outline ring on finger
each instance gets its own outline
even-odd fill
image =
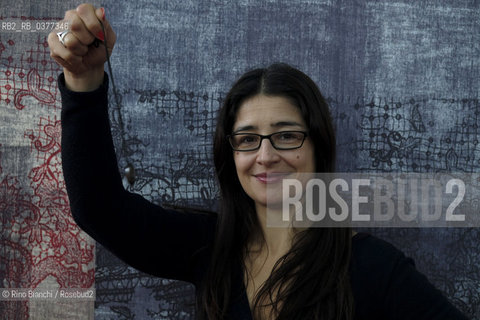
[[[66,47],[65,43],[65,39],[68,33],[70,33],[70,30],[66,29],[68,30],[60,31],[62,32],[57,32],[57,36],[61,44]]]

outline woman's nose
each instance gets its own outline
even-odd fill
[[[268,139],[263,139],[259,148],[257,151],[257,162],[260,164],[266,165],[267,166],[278,161],[280,157],[277,151],[273,146],[270,140]]]

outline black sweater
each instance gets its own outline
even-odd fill
[[[79,93],[66,90],[63,74],[58,78],[62,99],[62,156],[63,170],[72,213],[77,224],[93,238],[131,266],[155,276],[186,281],[198,286],[206,272],[214,238],[216,217],[196,213],[174,212],[153,204],[142,197],[124,190],[118,168],[110,128],[107,106],[108,76],[102,86],[93,92]],[[415,269],[413,261],[389,243],[360,232],[352,238],[353,244],[351,282],[355,304],[355,319],[443,319],[447,320],[465,319],[427,279]],[[229,305],[229,319],[252,319],[248,301],[243,283],[243,272],[240,268],[235,276],[233,291],[243,293]]]

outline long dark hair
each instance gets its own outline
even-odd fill
[[[281,96],[287,98],[298,107],[308,127],[309,136],[314,146],[316,172],[333,172],[335,165],[335,135],[328,106],[315,83],[304,73],[290,66],[283,64],[275,64],[266,68],[253,70],[246,73],[235,83],[227,95],[219,114],[214,143],[214,162],[221,193],[220,209],[212,258],[205,281],[198,295],[199,317],[205,319],[225,319],[230,304],[244,295],[245,291],[232,291],[239,286],[239,273],[243,278],[244,262],[248,254],[249,239],[254,235],[262,234],[253,202],[244,191],[237,176],[231,148],[226,138],[232,131],[238,109],[245,100],[260,93],[269,96]],[[291,250],[277,262],[270,276],[256,295],[254,306],[254,314],[265,305],[270,305],[278,319],[351,319],[353,315],[353,299],[350,285],[349,272],[351,249],[351,230],[347,228],[311,228],[296,234]]]

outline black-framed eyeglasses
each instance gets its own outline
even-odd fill
[[[288,150],[301,148],[307,136],[307,132],[301,131],[280,131],[282,132],[277,132],[267,135],[263,135],[252,133],[235,133],[227,136],[233,150],[236,151],[254,151],[259,149],[263,140],[264,139],[268,139],[274,148],[278,150]]]

